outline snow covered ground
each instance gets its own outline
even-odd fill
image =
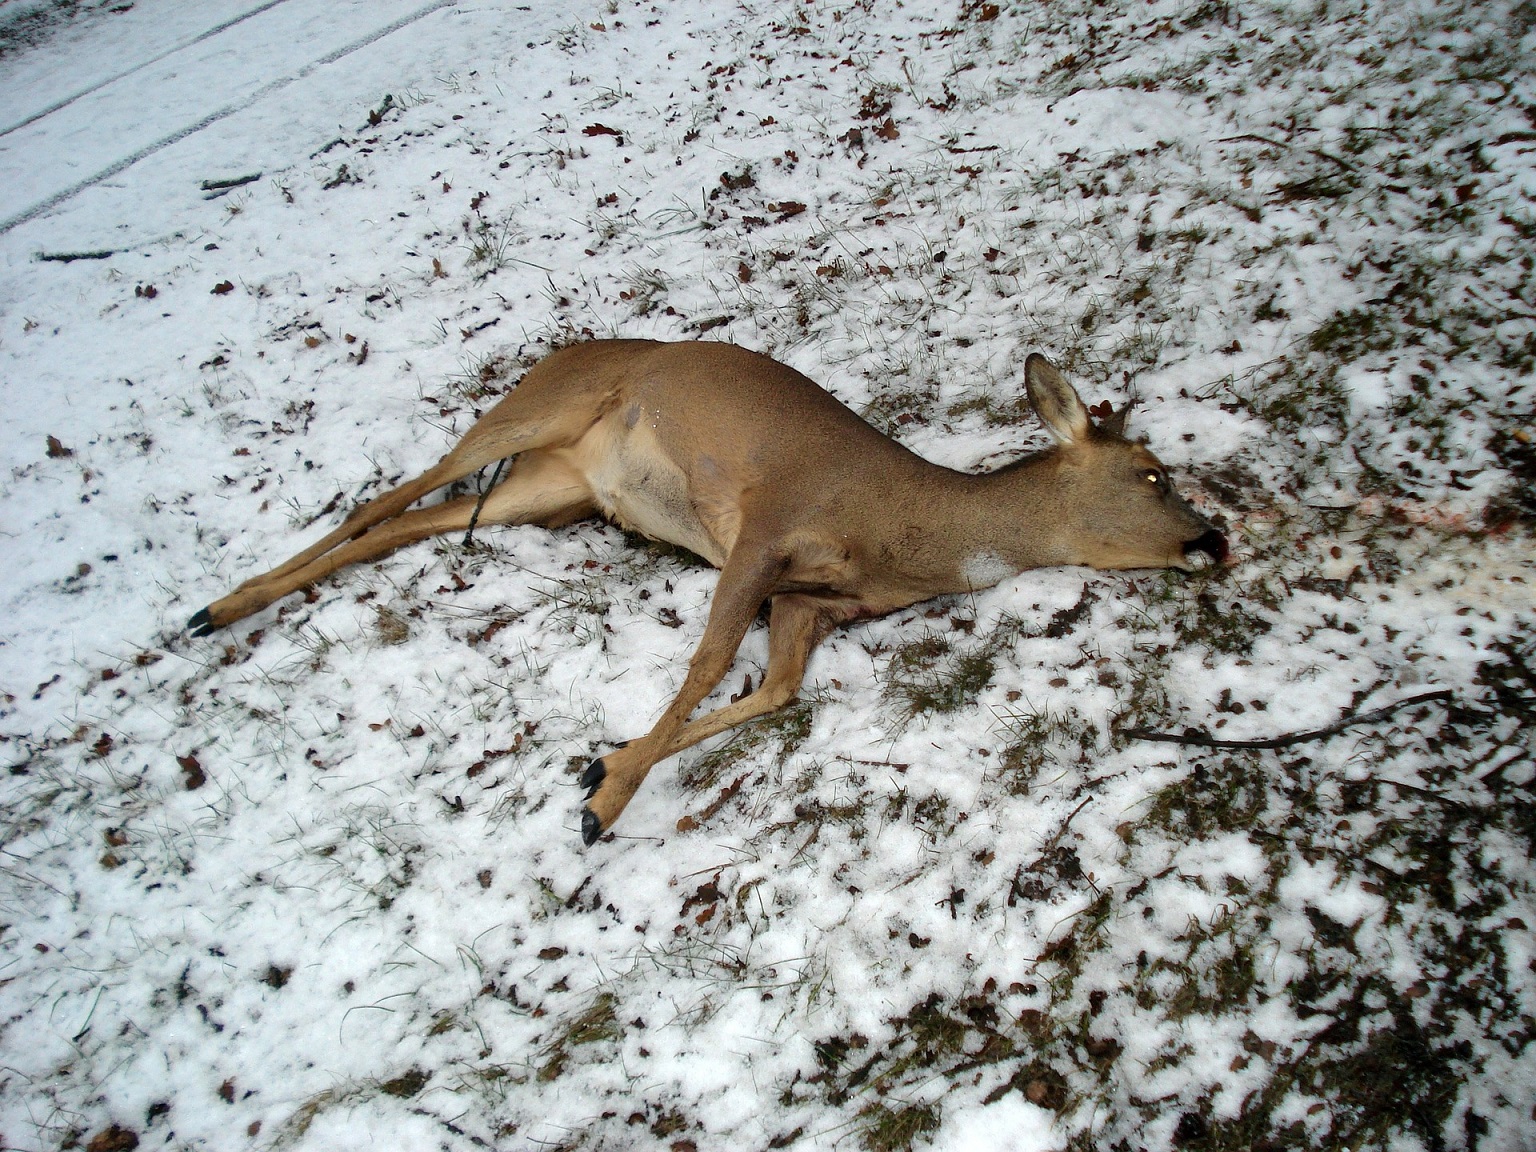
[[[743,3],[479,4],[391,0],[0,2],[0,388],[5,398],[0,651],[0,1147],[361,1148],[1526,1149],[1536,1142],[1536,906],[1531,895],[1536,307],[1536,16],[1517,3]],[[603,525],[495,530],[403,549],[203,640],[182,629],[192,612],[316,538],[357,501],[425,468],[540,355],[575,338],[617,335],[734,340],[794,364],[920,453],[957,468],[989,468],[1045,440],[1021,401],[1025,355],[1052,354],[1091,401],[1140,399],[1132,423],[1234,541],[1234,563],[1203,575],[1045,570],[838,632],[816,653],[800,703],[655,772],[611,837],[581,849],[577,777],[592,755],[649,728],[702,632],[714,572]],[[763,670],[759,629],[720,694]]]

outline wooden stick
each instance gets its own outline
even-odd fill
[[[1379,721],[1409,707],[1434,701],[1447,702],[1453,698],[1453,693],[1447,689],[1417,695],[1370,712],[1353,714],[1325,728],[1265,739],[1251,740],[1221,740],[1191,729],[1182,734],[1137,729],[1125,730],[1123,734],[1132,739],[1226,749],[1278,749],[1335,735],[1352,726]]]

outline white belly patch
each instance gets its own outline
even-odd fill
[[[683,472],[662,450],[643,420],[636,426],[626,427],[615,422],[594,430],[598,442],[589,456],[586,475],[594,497],[604,515],[632,531],[688,549],[719,567],[726,558],[700,519],[689,494],[687,479]]]
[[[973,589],[981,589],[990,587],[1017,574],[1017,569],[992,552],[979,552],[968,557],[962,565],[961,574],[965,582]]]

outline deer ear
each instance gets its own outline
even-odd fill
[[[1031,405],[1049,431],[1063,444],[1081,443],[1089,437],[1092,426],[1088,412],[1075,391],[1048,360],[1039,354],[1031,354],[1026,361],[1026,385]]]
[[[1117,436],[1124,438],[1127,419],[1131,409],[1135,403],[1135,399],[1129,399],[1119,409],[1113,410],[1111,415],[1098,422],[1098,427],[1102,430]]]

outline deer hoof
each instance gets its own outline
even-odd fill
[[[579,785],[587,790],[584,799],[590,800],[596,793],[601,786],[606,777],[606,768],[601,758],[592,762],[580,778]]]
[[[192,616],[187,626],[193,636],[198,637],[207,636],[216,630],[216,626],[212,621],[208,609],[204,608]]]
[[[601,822],[597,816],[589,809],[583,809],[582,816],[582,837],[585,847],[591,847],[602,834],[603,830]]]

